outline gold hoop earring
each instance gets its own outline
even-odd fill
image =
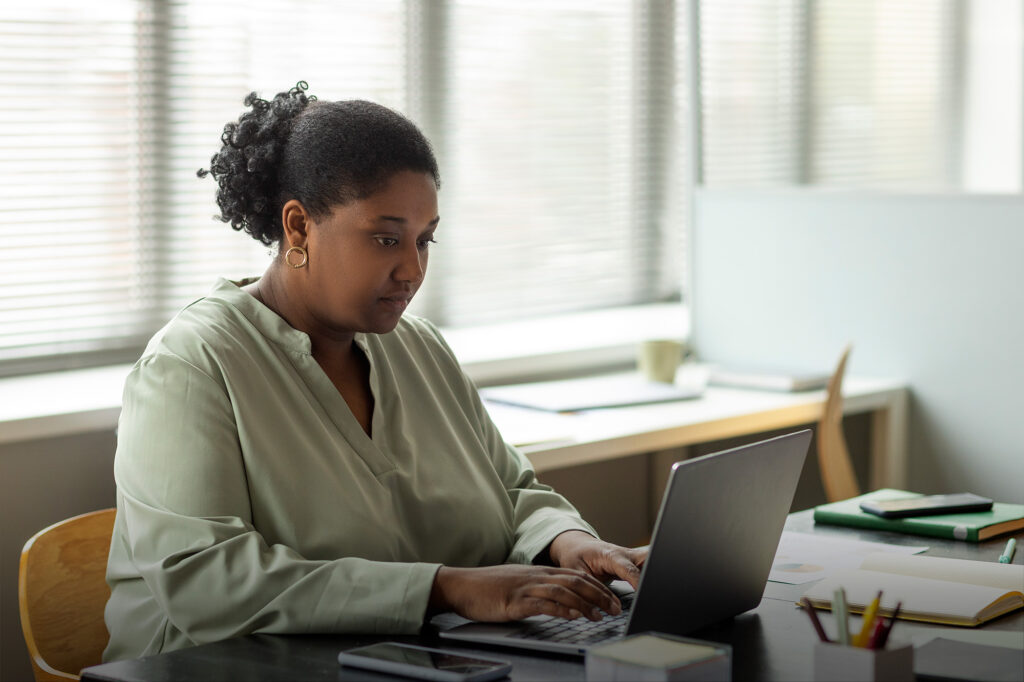
[[[299,269],[307,265],[308,259],[308,253],[304,247],[300,246],[292,246],[285,252],[284,257],[285,262],[293,269]],[[301,261],[297,263],[293,263],[290,258],[290,254],[294,252],[300,253]]]

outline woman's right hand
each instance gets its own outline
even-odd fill
[[[507,564],[498,566],[475,568],[458,568],[442,566],[436,575],[430,598],[431,612],[452,611],[468,619],[489,622],[502,622],[521,619],[535,615],[549,615],[569,619],[584,617],[596,621],[604,617],[599,609],[614,616],[621,612],[621,604],[613,592],[597,579],[581,570],[530,565]]]

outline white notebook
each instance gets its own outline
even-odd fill
[[[760,368],[726,367],[715,366],[711,370],[709,380],[712,385],[786,392],[795,392],[826,388],[831,375],[826,371],[811,372],[807,371],[789,371],[780,369]]]
[[[683,386],[647,381],[638,373],[629,373],[585,377],[574,379],[518,384],[485,388],[479,391],[486,400],[556,412],[564,412],[681,400],[699,397],[703,391],[703,386]]]
[[[832,593],[839,587],[844,587],[851,612],[859,613],[882,591],[879,614],[890,616],[898,601],[902,603],[899,618],[954,625],[975,626],[1024,606],[1024,566],[989,562],[902,554],[880,553],[868,555],[859,569],[849,570],[834,574],[811,587],[803,595],[817,608],[831,608]]]

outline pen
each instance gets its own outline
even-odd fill
[[[881,642],[886,626],[885,619],[882,617],[877,618],[866,648],[873,649],[881,648]]]
[[[820,621],[814,609],[806,599],[801,599],[799,605],[806,610],[819,637],[822,642],[829,642],[831,641],[826,634]]]
[[[867,647],[874,622],[882,594],[880,590],[878,595],[874,598],[864,611],[863,616],[863,623],[860,632],[854,637],[852,642],[854,646],[863,647]]]
[[[850,638],[848,622],[848,609],[846,601],[845,590],[841,587],[834,590],[833,603],[833,610],[837,625],[837,641],[843,645],[850,645]]]
[[[885,647],[892,629],[902,607],[902,603],[900,600],[897,604],[891,616],[888,626],[883,632],[877,646],[880,649]]]
[[[1016,544],[1016,539],[1011,537],[1008,541],[1002,554],[998,559],[999,563],[1007,564],[1011,563],[1015,552]]]

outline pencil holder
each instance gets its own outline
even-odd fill
[[[914,678],[912,644],[889,649],[872,649],[821,642],[815,645],[814,660],[814,679],[820,682],[912,682]]]

